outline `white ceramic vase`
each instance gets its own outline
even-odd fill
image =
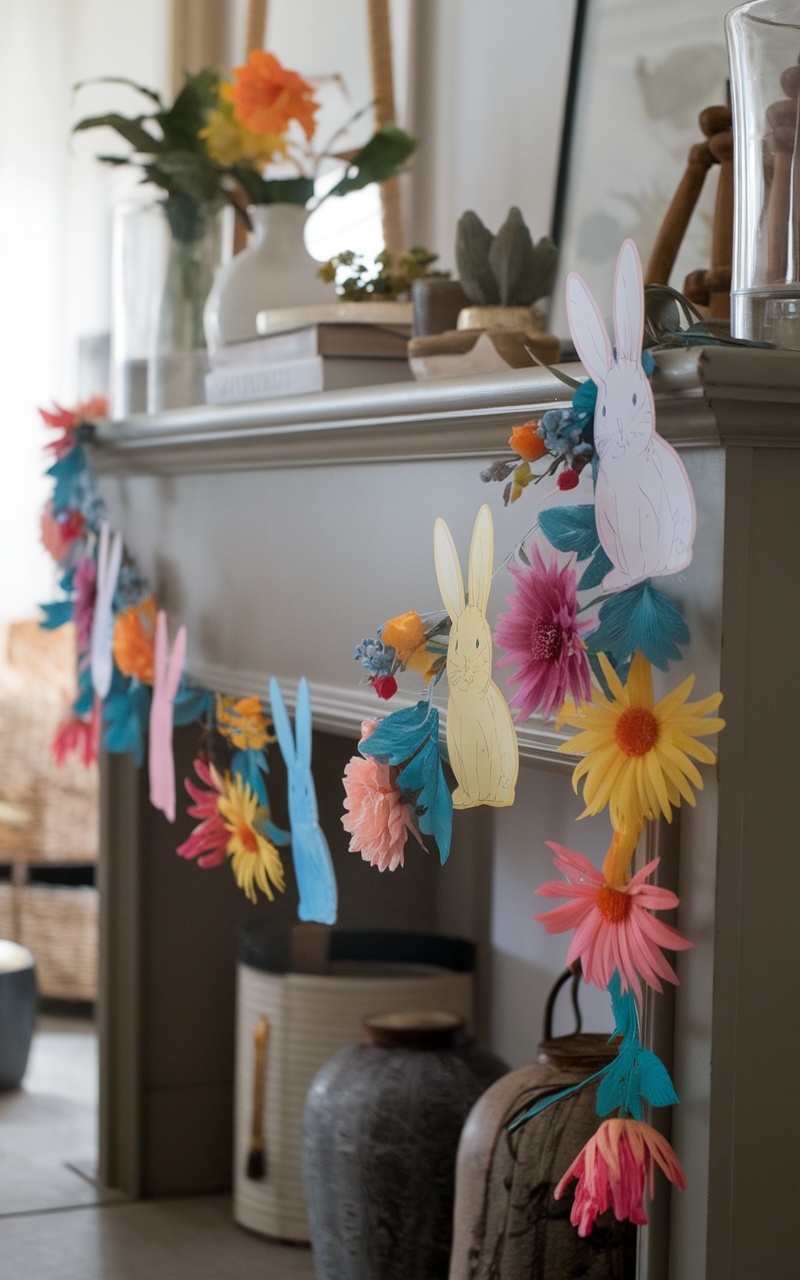
[[[336,301],[335,285],[322,281],[317,274],[320,263],[309,254],[305,246],[304,231],[309,212],[299,204],[276,204],[251,206],[248,211],[253,227],[253,235],[249,246],[220,268],[205,305],[204,322],[207,345],[212,352],[219,346],[257,336],[256,319],[258,312],[265,309]]]

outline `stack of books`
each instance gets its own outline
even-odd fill
[[[210,371],[206,376],[206,401],[213,405],[412,380],[407,357],[407,347],[412,327],[403,324],[387,326],[370,323],[318,322],[284,332],[272,333],[221,347],[210,358]]]

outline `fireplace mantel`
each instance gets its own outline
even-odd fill
[[[789,1053],[783,995],[800,983],[796,904],[800,899],[800,861],[795,852],[794,745],[800,712],[797,648],[800,596],[785,580],[800,557],[800,354],[729,346],[658,352],[654,384],[660,432],[680,450],[696,492],[699,529],[693,564],[666,588],[681,604],[693,634],[685,666],[697,676],[698,697],[721,686],[727,727],[719,742],[719,778],[709,774],[697,807],[681,812],[678,925],[698,944],[679,964],[674,1061],[679,1095],[672,1130],[693,1190],[671,1196],[669,1280],[793,1274],[795,1245],[776,1208],[773,1170],[790,1168],[798,1139],[783,1105],[796,1091],[795,1054]],[[481,467],[505,455],[511,427],[571,397],[569,389],[545,369],[502,376],[371,388],[219,409],[206,407],[111,424],[100,431],[92,451],[110,516],[176,624],[188,625],[188,672],[207,687],[231,693],[266,693],[269,675],[278,675],[290,698],[301,674],[310,678],[315,726],[356,739],[362,719],[378,710],[351,657],[354,644],[395,613],[439,607],[432,551],[433,518],[445,517],[464,558],[478,505],[492,506],[497,564],[534,525],[540,494],[533,488],[506,510],[499,485],[480,482]],[[144,785],[123,761],[106,762],[104,797],[105,983],[109,1049],[104,1070],[104,1171],[109,1181],[132,1192],[187,1187],[158,1168],[166,1124],[187,1137],[197,1123],[221,1126],[228,1095],[218,1047],[213,1071],[199,1046],[165,1065],[157,1060],[148,984],[165,971],[166,917],[152,939],[148,913],[160,903],[170,831],[147,811]],[[465,930],[485,911],[473,934],[491,956],[487,1024],[495,1047],[512,1059],[535,1053],[535,1031],[519,1031],[520,1012],[564,957],[551,950],[527,951],[535,883],[545,877],[544,838],[568,839],[597,856],[564,773],[571,765],[552,726],[531,721],[519,730],[524,770],[515,808],[461,825],[459,839],[479,845],[467,878],[437,909],[440,926]],[[219,906],[201,873],[190,883],[207,896],[200,907],[183,897],[181,965],[198,961],[189,937],[218,919]],[[560,831],[540,828],[543,813],[564,817]],[[587,476],[568,501],[590,500]],[[503,608],[504,584],[497,582],[491,608]],[[769,1095],[754,1098],[769,1063]],[[661,1276],[651,1251],[647,1280]]]

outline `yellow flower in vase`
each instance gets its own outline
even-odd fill
[[[572,773],[574,789],[583,778],[583,796],[586,806],[583,816],[599,813],[607,804],[613,826],[619,832],[636,832],[646,820],[662,815],[669,821],[682,798],[692,805],[696,803],[692,786],[702,790],[702,777],[692,760],[714,765],[716,753],[696,739],[718,733],[724,726],[724,720],[708,716],[723,700],[720,692],[693,704],[687,701],[696,680],[693,675],[655,704],[650,663],[639,651],[634,656],[624,687],[603,653],[598,657],[612,697],[608,698],[598,689],[593,689],[592,702],[577,709],[571,699],[566,702],[556,725],[567,724],[582,730],[558,750],[585,756]]]
[[[253,132],[234,115],[231,84],[223,83],[220,87],[218,108],[209,114],[206,125],[200,132],[210,159],[221,165],[228,166],[244,163],[263,169],[276,157],[285,155],[288,143],[284,133]]]
[[[218,811],[229,834],[226,851],[232,857],[232,868],[237,884],[254,904],[257,900],[256,887],[260,889],[270,901],[274,900],[273,887],[282,893],[285,888],[284,872],[278,848],[264,835],[261,824],[269,819],[269,811],[260,805],[257,797],[237,774],[232,778],[226,774],[223,783],[223,792],[218,801]]]

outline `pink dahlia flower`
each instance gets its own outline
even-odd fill
[[[217,773],[204,757],[198,756],[194,762],[194,770],[206,789],[199,788],[188,778],[184,780],[185,788],[195,802],[187,811],[190,816],[201,819],[188,839],[175,850],[178,856],[188,859],[197,858],[198,866],[207,869],[221,865],[225,861],[230,833],[219,811],[218,802],[223,793],[223,784]]]
[[[404,848],[408,831],[424,846],[408,806],[403,798],[396,781],[397,769],[370,757],[355,756],[344,769],[345,813],[341,823],[351,836],[349,850],[361,853],[361,858],[382,871],[393,870],[404,864]],[[362,723],[362,741],[370,736],[376,725],[375,720]]]
[[[625,887],[612,887],[585,856],[548,841],[555,854],[554,865],[568,880],[548,882],[536,891],[541,896],[572,899],[567,903],[535,917],[550,934],[575,929],[567,958],[568,966],[579,958],[586,980],[606,989],[615,969],[619,970],[621,991],[632,989],[637,996],[641,995],[640,977],[657,991],[663,990],[659,978],[678,984],[677,976],[660,949],[682,950],[694,945],[677,930],[654,917],[650,911],[673,909],[680,900],[670,891],[646,882],[659,864],[657,858],[638,871]]]
[[[509,702],[521,721],[537,711],[547,717],[559,709],[569,694],[578,704],[591,697],[590,671],[582,636],[596,625],[593,620],[577,621],[576,574],[570,563],[559,569],[557,553],[553,552],[549,565],[545,565],[538,547],[533,544],[530,568],[510,565],[509,570],[517,587],[517,593],[506,598],[510,609],[498,617],[494,640],[507,654],[496,665],[517,667],[507,683],[520,685]]]
[[[654,1164],[658,1164],[669,1180],[682,1190],[686,1189],[686,1179],[676,1155],[668,1141],[648,1124],[630,1119],[611,1119],[603,1122],[558,1183],[554,1195],[559,1200],[571,1178],[578,1178],[578,1183],[570,1218],[580,1237],[587,1237],[593,1229],[596,1217],[611,1208],[619,1221],[627,1220],[643,1226],[648,1221],[644,1206],[645,1177],[649,1172],[649,1194],[652,1199],[654,1187]]]

